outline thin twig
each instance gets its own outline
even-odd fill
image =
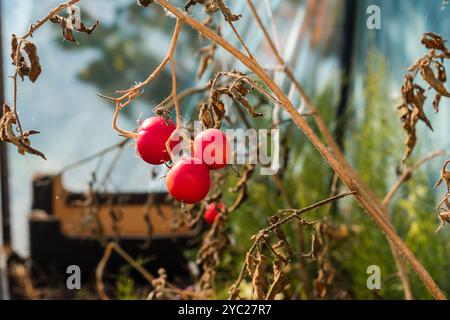
[[[64,167],[60,170],[60,173],[62,173],[72,169],[97,158],[102,156],[114,150],[123,148],[123,147],[131,140],[127,138],[115,144],[101,150],[87,157],[77,161]]]
[[[98,94],[101,97],[111,101],[115,102],[116,106],[115,112],[113,118],[113,129],[117,131],[122,136],[130,138],[136,138],[137,133],[120,129],[117,124],[118,116],[120,111],[127,106],[137,97],[142,93],[143,88],[157,78],[168,63],[171,65],[172,83],[172,89],[170,97],[172,98],[177,112],[177,127],[181,127],[182,123],[182,119],[179,106],[178,99],[176,92],[177,91],[176,76],[174,62],[174,54],[179,35],[182,22],[181,19],[177,19],[176,24],[168,53],[157,68],[142,82],[130,88],[131,89],[117,91],[117,93],[122,95],[116,98]]]
[[[231,28],[234,34],[235,34],[239,41],[242,45],[246,51],[249,57],[249,58],[254,59],[254,57],[245,42],[242,38],[232,22],[231,21],[227,21]]]
[[[438,157],[442,157],[448,154],[443,150],[439,150],[431,153],[422,159],[413,164],[411,167],[406,167],[391,188],[383,200],[383,205],[388,205],[391,200],[397,191],[398,191],[402,184],[411,178],[414,172],[418,170],[422,166],[428,162]]]

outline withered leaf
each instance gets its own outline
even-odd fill
[[[214,115],[215,126],[214,127],[218,129],[220,129],[222,123],[225,117],[225,106],[220,97],[217,97],[217,99],[213,98],[210,104]]]
[[[440,224],[436,231],[437,232],[438,232],[444,227],[446,223],[450,224],[450,211],[446,212],[443,212],[439,213]]]
[[[439,106],[441,99],[442,96],[440,94],[436,94],[435,98],[433,102],[433,107],[436,113],[439,112]]]
[[[88,27],[83,23],[81,23],[80,28],[75,29],[80,32],[85,33],[89,35],[92,33],[99,24],[99,21],[96,21],[96,23],[90,27]]]
[[[204,235],[201,247],[200,248],[197,253],[197,263],[201,264],[203,272],[196,286],[201,290],[208,290],[214,288],[215,270],[220,265],[220,257],[229,244],[229,239],[225,229],[225,224],[227,211],[226,209],[219,214],[218,218],[209,231]]]
[[[25,52],[26,53],[30,63],[30,67],[28,75],[29,79],[34,83],[38,78],[42,72],[42,68],[40,63],[39,58],[37,51],[37,47],[32,43],[28,41],[24,41],[24,45],[23,48]]]
[[[435,185],[434,187],[435,189],[439,187],[442,182],[445,182],[447,187],[447,191],[449,191],[450,193],[450,170],[447,169],[447,167],[450,163],[450,160],[447,160],[443,165],[441,171],[440,177],[438,181]]]
[[[413,100],[411,101],[414,105],[415,107],[412,111],[412,116],[413,118],[417,117],[422,121],[433,131],[433,128],[423,109],[426,98],[424,94],[425,90],[419,86],[416,85],[414,88],[414,93]]]
[[[319,255],[322,248],[321,237],[318,232],[316,232],[312,234],[312,238],[311,243],[312,241],[311,250],[311,258],[315,260],[317,259]]]
[[[450,92],[448,92],[443,83],[437,80],[434,74],[434,73],[428,64],[423,64],[421,67],[421,72],[422,76],[427,83],[442,96],[449,97],[450,97]]]
[[[12,60],[12,64],[16,67],[17,74],[23,81],[24,77],[25,77],[29,76],[30,72],[31,69],[21,51],[21,48],[19,48],[24,41],[20,42],[19,41],[15,35],[12,35],[11,46],[11,53],[10,55]]]
[[[445,52],[449,51],[445,45],[446,39],[445,41],[442,37],[435,33],[431,32],[428,32],[423,35],[421,42],[425,45],[426,49],[437,49]]]
[[[11,43],[11,51],[10,55],[12,63],[14,66],[18,66],[18,63],[17,63],[20,59],[21,58],[21,54],[19,50],[18,52],[18,47],[19,45],[17,37],[15,34],[12,34]],[[19,57],[16,56],[19,55]]]
[[[213,118],[207,104],[206,103],[202,103],[200,106],[199,119],[202,123],[205,128],[213,128],[215,127]]]
[[[439,218],[441,222],[440,225],[436,231],[437,232],[444,227],[445,223],[450,223],[450,170],[447,168],[450,163],[450,159],[444,162],[441,170],[440,177],[435,186],[437,189],[444,181],[446,185],[447,192],[442,201],[438,204],[436,208],[438,212]]]
[[[19,154],[23,155],[26,153],[28,153],[39,156],[46,160],[45,155],[41,152],[31,147],[30,144],[29,136],[40,133],[38,131],[32,130],[24,132],[22,136],[17,136],[14,132],[14,127],[17,123],[17,120],[15,114],[8,105],[4,104],[3,107],[3,114],[0,120],[0,140],[5,142],[14,144],[18,149]]]
[[[274,231],[275,231],[275,234],[279,241],[277,245],[282,246],[287,256],[286,258],[280,255],[280,258],[285,262],[289,260],[293,254],[293,252],[286,235],[284,231],[281,226],[277,226]],[[269,223],[272,225],[276,224],[281,218],[278,214],[269,218]]]
[[[53,16],[55,17],[50,18],[50,21],[57,24],[60,24],[63,32],[63,38],[73,43],[77,43],[76,39],[75,39],[73,31],[75,30],[79,32],[85,33],[89,35],[94,31],[99,24],[98,20],[92,27],[87,27],[83,22],[79,21],[74,24],[71,17],[67,18],[57,15]]]
[[[69,19],[62,17],[58,15],[53,16],[55,17],[50,18],[50,21],[56,24],[60,24],[61,27],[63,32],[63,37],[70,42],[77,43],[73,33],[73,28],[71,23]]]
[[[436,65],[437,77],[436,77],[439,82],[445,83],[447,80],[446,71],[444,65],[438,61],[436,61],[435,64]]]
[[[450,97],[450,93],[445,86],[447,79],[446,71],[444,65],[444,59],[450,59],[450,53],[445,45],[446,41],[436,33],[428,32],[423,35],[421,42],[429,51],[426,55],[419,59],[409,68],[404,80],[402,88],[402,93],[403,103],[399,108],[404,129],[407,135],[405,142],[406,148],[402,161],[405,162],[411,155],[417,142],[416,127],[418,120],[422,121],[433,131],[431,123],[425,113],[424,109],[426,98],[424,94],[425,90],[414,82],[416,77],[419,72],[424,81],[427,82],[436,93],[435,97],[432,103],[435,112],[439,112],[439,107],[442,97]],[[431,67],[434,64],[436,71],[436,75]]]
[[[218,5],[220,10],[224,16],[226,21],[231,22],[233,22],[238,20],[243,16],[233,14],[230,9],[226,6],[222,0],[217,0],[217,5]]]
[[[255,110],[254,108],[249,102],[240,92],[237,88],[234,87],[230,89],[230,92],[232,96],[233,100],[234,100],[239,103],[246,108],[249,113],[254,117],[259,117],[264,116],[264,114],[256,111]]]
[[[272,284],[271,285],[267,294],[266,300],[273,300],[277,294],[281,293],[289,283],[283,271],[283,262],[279,259],[274,259],[273,263],[273,267],[274,279]]]
[[[264,257],[258,249],[257,255],[253,263],[255,264],[252,279],[253,295],[253,299],[258,300],[262,300],[266,298],[265,292],[268,286],[268,281],[266,273],[267,264],[265,255]]]

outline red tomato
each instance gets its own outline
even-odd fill
[[[224,133],[217,129],[207,129],[196,136],[193,143],[193,147],[194,157],[200,159],[207,165],[210,170],[215,170],[220,169],[224,167],[230,163],[231,153],[231,147],[229,141]]]
[[[143,121],[138,130],[138,136],[136,139],[137,151],[141,158],[146,162],[154,165],[158,165],[166,162],[170,160],[170,156],[166,148],[166,143],[176,128],[176,127],[172,121],[167,122],[163,117],[157,116],[153,116]],[[176,142],[172,142],[171,147],[173,148]]]
[[[218,217],[219,213],[219,211],[223,211],[225,206],[224,205],[224,204],[220,202],[218,203],[210,203],[208,207],[205,211],[204,216],[205,221],[210,224],[214,224],[214,223]]]
[[[182,157],[169,171],[166,177],[166,185],[169,192],[176,200],[184,202],[188,204],[194,204],[204,199],[210,190],[210,173],[208,167],[199,160],[197,159],[186,157]]]

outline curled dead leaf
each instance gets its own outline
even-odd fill
[[[17,119],[15,114],[8,105],[4,104],[3,107],[3,114],[0,120],[0,139],[5,142],[10,143],[18,147],[18,154],[24,155],[27,153],[39,156],[45,160],[46,160],[45,155],[41,152],[31,147],[31,143],[29,137],[39,133],[38,131],[34,130],[25,131],[21,136],[17,136],[14,131],[14,129],[17,123]]]
[[[448,50],[446,46],[445,45],[446,41],[442,37],[435,33],[431,32],[428,32],[423,34],[421,42],[427,49],[435,49],[440,50],[444,52],[448,52]]]
[[[430,67],[429,64],[423,64],[421,67],[421,74],[423,78],[432,88],[438,92],[441,96],[450,97],[450,92],[448,92],[443,83],[438,80],[435,76],[434,73]]]
[[[96,21],[96,23],[90,27],[88,27],[81,21],[77,15],[78,11],[72,8],[68,8],[68,17],[63,17],[59,15],[56,15],[50,18],[50,21],[56,24],[59,24],[63,32],[63,38],[73,43],[77,43],[73,31],[76,31],[90,35],[96,28],[99,24],[99,21]]]
[[[24,45],[23,48],[25,52],[26,53],[30,63],[30,69],[28,75],[29,79],[34,83],[40,75],[42,71],[42,69],[39,61],[39,57],[37,51],[37,47],[32,43],[28,41],[24,41]]]
[[[251,267],[253,276],[252,277],[253,299],[258,300],[262,300],[266,298],[266,292],[268,285],[268,281],[266,273],[267,264],[267,260],[265,256],[258,250],[256,257],[254,258],[252,262],[255,266]]]
[[[274,277],[273,281],[271,285],[267,294],[266,300],[273,300],[277,294],[282,293],[283,291],[289,283],[289,282],[283,271],[283,262],[279,259],[275,259],[272,264]]]
[[[405,146],[406,146],[402,160],[403,163],[410,157],[417,143],[416,126],[419,120],[423,122],[433,131],[433,127],[425,112],[425,103],[427,98],[425,95],[425,89],[418,85],[415,81],[416,76],[420,74],[424,81],[427,82],[436,93],[432,104],[435,112],[439,112],[439,107],[442,97],[450,97],[450,93],[445,86],[447,79],[446,71],[443,62],[446,59],[450,59],[450,53],[445,45],[446,41],[436,33],[429,32],[424,34],[421,41],[424,46],[429,49],[428,54],[417,60],[408,70],[404,78],[404,82],[402,88],[402,104],[399,108],[401,120],[406,134]],[[435,66],[436,72],[433,71],[431,65]]]
[[[11,41],[11,52],[10,56],[12,61],[12,64],[16,67],[17,75],[21,77],[22,81],[26,76],[34,83],[40,75],[42,71],[37,51],[37,47],[32,43],[26,40],[19,40],[13,33]],[[22,53],[22,49],[24,51],[27,57],[28,61],[25,58]]]

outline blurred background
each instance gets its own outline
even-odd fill
[[[449,10],[445,1],[437,0],[256,0],[257,9],[282,52],[342,145],[347,157],[381,198],[395,179],[396,166],[402,157],[404,135],[396,108],[401,102],[401,86],[405,70],[426,52],[420,42],[421,34],[433,30],[448,39],[450,27]],[[114,105],[98,97],[97,93],[111,95],[116,89],[124,89],[146,77],[166,54],[175,21],[167,17],[157,6],[144,9],[136,5],[134,0],[81,1],[82,17],[89,25],[98,20],[102,23],[91,36],[77,35],[78,46],[63,40],[60,28],[49,23],[38,31],[33,39],[39,50],[43,73],[35,85],[27,81],[19,84],[19,110],[24,127],[42,131],[33,140],[33,145],[47,155],[47,162],[31,155],[19,156],[14,147],[8,146],[9,182],[9,199],[13,250],[23,257],[29,256],[28,217],[32,203],[32,178],[35,174],[64,172],[63,184],[72,191],[85,192],[93,170],[99,165],[99,176],[107,175],[98,161],[111,161],[114,153],[65,171],[67,166],[121,140],[111,126]],[[443,159],[435,159],[425,166],[398,194],[392,203],[392,217],[398,232],[425,265],[442,289],[450,295],[450,245],[448,228],[438,234],[434,232],[438,223],[434,207],[443,192],[433,190]],[[333,259],[340,281],[353,298],[374,298],[365,287],[367,265],[381,265],[385,277],[396,272],[387,241],[357,205],[345,204],[330,214],[325,211],[316,216],[330,215],[335,221],[356,227],[352,239],[337,243]],[[238,271],[233,265],[241,265],[235,259],[242,259],[249,244],[249,236],[265,225],[265,219],[279,208],[287,206],[264,177],[257,177],[251,183],[250,198],[230,223],[235,244],[226,257],[219,277],[224,289]],[[327,195],[332,176],[327,167],[302,135],[289,124],[282,128],[285,133],[290,133],[291,157],[284,179],[290,199],[301,208]],[[24,34],[31,23],[42,17],[60,0],[1,0],[1,13],[5,102],[11,102],[13,68],[10,63],[10,34]],[[164,192],[164,170],[155,174],[135,155],[134,146],[130,142],[122,152],[113,172],[103,187],[108,192]],[[179,90],[204,85],[217,70],[210,67],[201,78],[197,79],[198,49],[209,43],[184,25],[176,53]],[[440,114],[434,114],[430,102],[426,109],[434,128],[434,132],[419,124],[419,141],[411,159],[416,160],[433,150],[444,149],[450,152],[450,141],[448,137],[449,101],[443,99]],[[121,127],[133,130],[139,116],[147,117],[170,90],[170,75],[167,70],[120,116]],[[233,11],[243,16],[235,25],[260,63],[267,68],[275,68],[276,64],[244,1],[227,1]],[[366,25],[368,6],[374,4],[381,8],[381,30],[369,30]],[[245,70],[220,48],[216,54],[217,68]],[[399,280],[395,277],[383,286],[382,295],[387,298],[402,298]],[[193,96],[183,102],[183,121],[193,120],[200,97]],[[289,94],[296,106],[302,102],[282,74],[276,74],[276,80]],[[411,281],[415,298],[430,298],[420,281]],[[229,28],[224,24],[222,29],[223,36],[239,47]],[[192,14],[201,16],[201,8],[193,7]],[[256,126],[264,126],[264,120],[253,120]],[[172,1],[181,7],[184,1]],[[262,107],[271,110],[272,105]]]

